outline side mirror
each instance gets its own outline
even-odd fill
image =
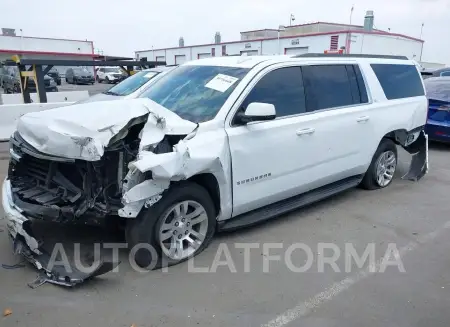
[[[239,112],[236,117],[236,123],[240,125],[244,125],[250,122],[257,121],[266,121],[275,119],[276,113],[275,107],[273,104],[265,103],[254,102],[249,104],[244,112]]]

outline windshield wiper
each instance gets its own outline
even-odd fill
[[[104,94],[116,96],[120,96],[121,95],[117,93],[112,91],[106,91],[102,93]]]

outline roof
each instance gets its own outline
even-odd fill
[[[93,43],[93,41],[88,40],[70,39],[55,38],[43,37],[24,36],[12,35],[0,35],[0,37],[13,37],[27,39],[37,39],[50,40],[67,41],[84,42]]]
[[[213,57],[201,59],[196,60],[187,62],[185,65],[206,66],[222,66],[229,67],[248,68],[252,68],[258,64],[264,61],[275,59],[279,57],[289,58],[289,56],[224,56],[222,57]]]
[[[363,55],[355,55],[329,56],[321,54],[318,56],[307,56],[285,55],[263,56],[235,56],[213,57],[191,61],[189,61],[183,65],[202,66],[219,66],[243,68],[251,69],[257,65],[264,62],[264,65],[268,65],[283,62],[332,62],[336,63],[345,62],[345,63],[352,62],[389,63],[408,65],[414,64],[413,60],[394,58],[396,56],[386,57],[374,57],[376,56],[371,57]]]
[[[46,51],[34,51],[18,50],[0,49],[0,53],[7,53],[13,55],[27,54],[48,55],[53,55],[70,56],[74,56],[87,57],[91,58],[95,57],[95,54],[79,53],[56,52]]]
[[[375,31],[353,30],[342,30],[338,31],[322,32],[303,34],[297,35],[284,36],[280,36],[280,39],[287,39],[307,37],[325,35],[332,35],[352,33],[355,34],[360,34],[383,35],[388,36],[399,37],[420,42],[425,42],[423,40],[401,34],[395,33],[390,33],[382,31]],[[226,42],[218,43],[212,43],[196,45],[180,47],[175,47],[155,49],[141,50],[134,51],[135,53],[164,50],[178,49],[198,47],[205,46],[218,46],[230,44],[242,43],[246,43],[270,40],[275,40],[279,37],[266,37],[268,38],[263,38],[248,40],[243,40]]]

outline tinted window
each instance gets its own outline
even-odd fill
[[[440,76],[450,76],[450,71],[446,71],[448,72],[442,72]]]
[[[213,119],[240,81],[247,73],[250,70],[242,68],[218,66],[205,66],[187,65],[178,67],[164,75],[139,97],[147,97],[168,109],[174,112],[181,117],[196,123],[206,121]]]
[[[415,65],[380,64],[370,64],[375,73],[382,87],[387,99],[391,100],[424,95],[424,91],[421,78]]]
[[[306,66],[302,67],[304,83],[305,84],[307,107],[309,111],[352,105],[352,104],[360,102],[360,97],[352,87],[355,88],[358,82],[353,80],[352,84],[348,75],[346,65],[319,65],[317,66]],[[353,79],[357,79],[352,69]],[[358,97],[354,102],[353,96]]]
[[[275,105],[276,116],[279,117],[302,113],[305,113],[305,101],[304,90],[300,67],[288,67],[275,70],[264,76],[254,87],[249,94],[244,102],[243,108],[253,102],[269,103]]]

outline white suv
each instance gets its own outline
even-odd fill
[[[414,63],[405,58],[308,55],[295,57],[234,57],[212,58],[186,63],[162,77],[138,99],[80,104],[21,116],[17,132],[11,137],[11,160],[9,174],[3,186],[3,204],[12,238],[23,243],[27,256],[38,267],[43,267],[41,240],[33,239],[29,220],[49,220],[62,223],[71,222],[87,223],[113,217],[125,220],[127,241],[130,247],[143,243],[151,245],[156,251],[138,250],[135,259],[141,265],[178,263],[201,252],[208,244],[217,230],[229,230],[267,220],[358,185],[366,189],[384,188],[391,183],[397,166],[397,144],[414,155],[407,179],[418,180],[427,172],[427,138],[423,130],[427,116],[427,102],[421,77]],[[71,273],[63,276],[50,270],[46,273],[59,283],[74,284],[84,279]]]
[[[96,70],[96,81],[99,83],[103,82],[110,83],[117,83],[125,79],[126,77],[125,73],[119,68],[117,67],[101,67]]]

